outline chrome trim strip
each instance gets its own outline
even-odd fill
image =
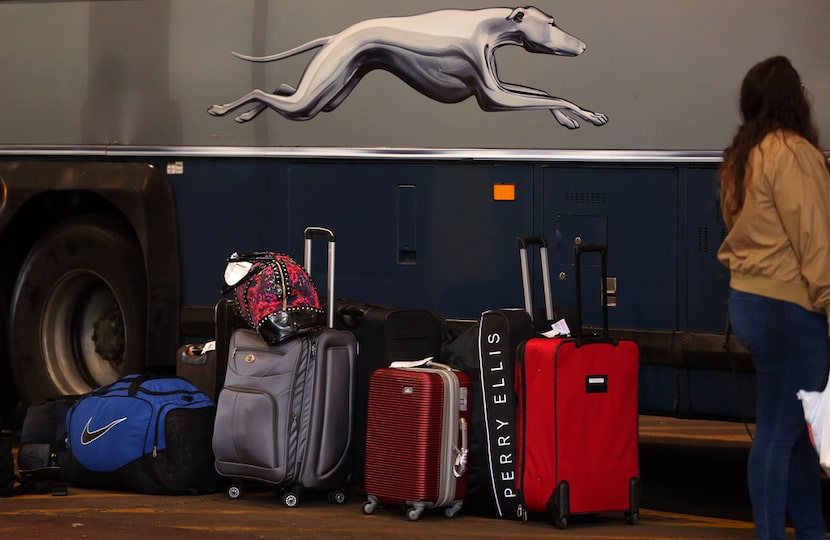
[[[259,158],[328,159],[453,160],[494,161],[569,162],[658,163],[720,163],[722,151],[635,150],[580,150],[445,148],[399,148],[297,147],[190,146],[116,146],[94,145],[85,146],[63,145],[0,145],[0,156],[49,156],[156,157],[174,159],[193,157]]]

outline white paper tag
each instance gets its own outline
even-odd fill
[[[557,321],[552,325],[552,329],[547,331],[542,334],[545,336],[551,338],[551,337],[568,336],[571,334],[570,330],[564,318]]]
[[[431,366],[433,357],[431,356],[419,360],[409,361],[395,361],[391,362],[389,367],[394,368],[404,369],[408,368],[429,367]]]
[[[238,284],[241,280],[245,278],[252,267],[253,263],[245,261],[232,261],[227,264],[224,274],[224,280],[227,286],[232,287]],[[232,257],[237,254],[235,252]]]

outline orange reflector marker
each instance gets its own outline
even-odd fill
[[[515,201],[515,184],[493,184],[493,200],[498,201]]]

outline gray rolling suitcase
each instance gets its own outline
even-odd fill
[[[290,338],[275,345],[267,345],[258,332],[242,328],[234,330],[229,341],[228,362],[224,384],[218,398],[213,440],[216,470],[220,475],[234,479],[227,492],[230,499],[241,497],[243,480],[253,480],[279,486],[282,490],[282,502],[289,507],[297,506],[302,489],[328,490],[329,502],[341,503],[345,501],[350,462],[356,368],[356,338],[351,332],[333,329],[333,314],[328,311],[328,328]],[[328,235],[328,306],[334,305],[334,234],[327,229],[307,228],[305,235],[305,268],[310,275],[311,243],[313,234]]]

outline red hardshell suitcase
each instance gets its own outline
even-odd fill
[[[639,349],[635,341],[608,338],[606,274],[606,248],[602,246],[576,246],[578,338],[533,338],[519,346],[516,357],[517,427],[519,435],[518,481],[525,512],[545,512],[552,523],[562,530],[566,527],[569,515],[621,510],[630,524],[637,523],[639,507],[638,383]],[[602,261],[603,337],[581,338],[581,312],[579,272],[580,254],[586,251],[600,251]]]
[[[422,309],[396,307],[356,300],[338,299],[335,304],[335,327],[352,332],[356,336],[358,345],[357,370],[355,393],[355,422],[353,433],[351,484],[362,487],[364,483],[364,458],[369,379],[375,369],[389,366],[392,361],[414,361],[429,357],[438,357],[447,332],[443,314]]]
[[[365,489],[367,500],[363,507],[364,513],[371,514],[379,504],[406,505],[407,517],[415,522],[426,508],[443,507],[445,516],[454,517],[460,509],[467,491],[466,463],[468,442],[470,379],[464,372],[427,360],[411,362],[395,362],[389,367],[376,369],[370,377],[369,388],[365,463]]]

